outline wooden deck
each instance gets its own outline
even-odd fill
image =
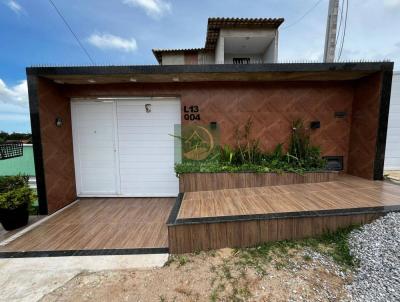
[[[219,190],[213,191],[189,192],[184,194],[174,222],[169,224],[168,228],[170,253],[180,253],[227,247],[242,247],[251,246],[268,241],[291,239],[299,239],[312,236],[316,236],[328,230],[333,231],[340,227],[345,227],[350,225],[367,223],[387,212],[400,210],[400,186],[386,182],[378,181],[370,181],[356,177],[346,175],[342,175],[335,181],[328,182],[249,188]]]
[[[16,229],[17,230],[8,231],[3,228],[1,224],[0,225],[0,242],[1,242],[11,237],[17,233],[23,230],[28,227],[37,222],[47,216],[43,215],[32,215],[34,216],[29,216],[28,226],[27,224],[26,226]]]
[[[341,175],[337,181],[326,182],[264,187],[220,190],[212,191],[190,192],[184,194],[181,207],[177,219],[182,219],[206,217],[264,214],[342,209],[374,207],[400,205],[400,186],[380,181],[371,181],[356,177],[345,175]]]
[[[336,181],[313,183],[194,192],[189,192],[176,198],[85,198],[47,219],[30,231],[0,248],[0,257],[22,257],[54,255],[92,255],[121,254],[168,251],[172,253],[180,253],[228,247],[246,247],[273,240],[296,239],[318,235],[328,230],[333,230],[353,224],[367,223],[390,211],[400,211],[400,186],[388,182],[370,181],[342,174]]]
[[[55,251],[115,250],[119,249],[168,248],[166,222],[176,198],[86,198],[80,200],[72,206],[53,216],[32,230],[4,246],[0,246],[0,252]]]

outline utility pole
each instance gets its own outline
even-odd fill
[[[324,58],[324,62],[333,62],[335,58],[336,39],[337,27],[337,23],[339,4],[339,0],[329,0],[328,15],[327,20],[326,35],[325,39]]]

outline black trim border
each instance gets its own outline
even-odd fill
[[[45,178],[43,155],[41,136],[39,104],[38,87],[38,77],[33,75],[28,74],[27,77],[29,100],[31,126],[33,147],[34,163],[35,167],[37,190],[39,205],[39,215],[47,215],[48,213],[47,195],[46,191]]]
[[[176,199],[175,203],[171,211],[168,219],[166,223],[168,225],[174,225],[177,219],[177,218],[181,205],[184,195],[184,193],[179,193],[176,198]]]
[[[160,254],[169,253],[169,248],[135,248],[133,249],[109,249],[75,250],[35,251],[4,252],[0,252],[0,258],[25,258],[48,257],[55,257],[78,256],[100,256],[123,255],[135,255],[156,254]]]
[[[382,73],[380,99],[379,117],[377,133],[375,153],[374,166],[374,172],[373,176],[374,180],[383,180],[385,155],[386,144],[387,134],[390,103],[393,72],[392,70],[384,70]]]
[[[393,70],[394,62],[383,61],[381,62],[354,62],[332,63],[281,63],[259,64],[220,64],[198,65],[137,65],[115,66],[73,66],[67,67],[58,66],[50,67],[46,66],[42,67],[28,67],[26,71],[28,75],[48,76],[55,75],[117,75],[144,74],[160,74],[183,73],[203,73],[256,72],[313,72],[356,71],[365,71],[373,73],[379,71]]]

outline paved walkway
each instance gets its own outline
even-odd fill
[[[0,286],[1,290],[0,301],[9,302],[30,302],[37,301],[47,294],[58,288],[80,273],[85,272],[95,272],[107,270],[114,270],[159,267],[163,266],[168,259],[168,254],[148,254],[146,255],[100,256],[82,256],[60,257],[14,258],[0,259]]]

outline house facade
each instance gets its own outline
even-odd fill
[[[320,146],[324,156],[341,159],[341,171],[368,179],[382,179],[393,62],[361,63],[277,64],[278,27],[284,19],[209,19],[206,46],[201,49],[179,50],[153,50],[160,65],[150,66],[32,67],[27,70],[36,174],[41,214],[52,213],[74,201],[78,197],[158,197],[175,196],[179,193],[178,180],[174,171],[174,132],[177,125],[219,125],[221,145],[235,143],[235,128],[253,118],[255,138],[259,139],[263,150],[270,150],[278,144],[286,142],[291,134],[291,125],[294,120],[301,118],[308,127],[313,122],[319,122],[320,127],[310,130],[312,143]]]

